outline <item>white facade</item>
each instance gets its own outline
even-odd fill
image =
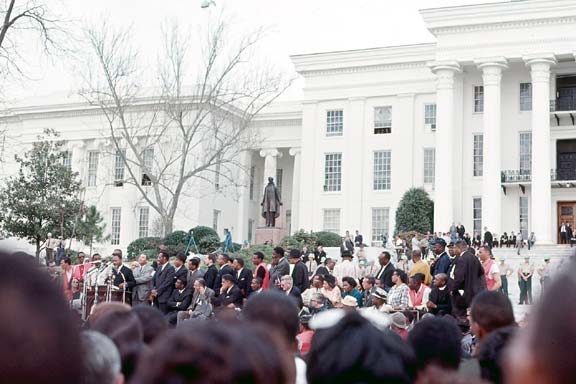
[[[212,193],[183,201],[174,228],[186,230],[197,224],[212,226],[216,216],[218,229],[233,228],[234,241],[253,240],[256,228],[262,224],[259,205],[265,178],[280,176],[284,209],[277,225],[294,229],[343,231],[359,229],[369,244],[393,233],[396,207],[407,188],[424,187],[435,201],[434,231],[446,231],[452,223],[462,222],[471,234],[485,227],[499,235],[503,232],[534,231],[539,243],[555,243],[559,220],[575,221],[576,205],[576,2],[568,0],[528,0],[425,10],[420,12],[430,32],[436,37],[436,43],[292,56],[292,61],[305,82],[303,99],[294,103],[276,103],[258,117],[253,125],[260,130],[262,145],[243,159],[251,169],[245,188],[239,188],[235,197]],[[93,113],[83,112],[85,105],[53,105],[14,108],[6,120],[9,132],[18,132],[22,142],[31,142],[43,128],[57,128],[68,140],[73,152],[73,164],[86,179],[88,152],[103,143],[95,138],[103,123]],[[111,229],[112,207],[122,208],[120,247],[138,237],[141,200],[135,190],[101,185],[90,196],[104,214]],[[6,162],[4,175],[15,171]],[[102,159],[102,167],[110,166],[110,160]],[[559,216],[562,201],[566,207]]]

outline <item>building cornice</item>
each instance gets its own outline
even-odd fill
[[[295,66],[298,73],[306,77],[348,73],[353,73],[388,70],[403,69],[407,69],[424,66],[426,62],[432,60],[435,56],[435,43],[428,43],[426,44],[420,44],[357,50],[319,53],[291,56],[291,59]]]
[[[421,10],[420,13],[429,31],[436,36],[458,33],[478,31],[486,31],[504,29],[534,27],[547,25],[571,24],[576,22],[576,2],[569,0],[527,0],[523,1],[513,1],[483,4],[469,5]]]

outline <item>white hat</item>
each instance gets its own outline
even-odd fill
[[[342,303],[344,306],[353,307],[357,307],[358,305],[357,299],[350,295],[348,295],[342,299]]]

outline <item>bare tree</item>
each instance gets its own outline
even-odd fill
[[[55,6],[54,1],[48,6],[47,1],[35,0],[0,0],[0,16],[1,20],[0,35],[0,79],[27,77],[22,65],[26,62],[25,57],[38,46],[43,53],[49,53],[63,49],[60,43],[63,31],[62,26],[64,22],[53,10]]]
[[[258,113],[276,99],[291,83],[269,66],[261,65],[255,61],[255,52],[264,35],[262,29],[240,37],[232,36],[225,21],[220,19],[203,37],[198,48],[190,43],[192,36],[185,34],[174,24],[163,30],[163,46],[155,73],[158,85],[151,90],[142,86],[146,72],[141,64],[136,50],[132,48],[130,30],[114,31],[105,24],[102,28],[89,30],[87,34],[90,45],[95,70],[86,75],[87,86],[79,93],[91,104],[99,106],[106,120],[116,156],[123,160],[127,173],[121,182],[135,186],[144,201],[158,213],[165,235],[173,230],[174,219],[183,195],[212,185],[211,191],[223,192],[223,185],[234,188],[245,183],[246,164],[241,161],[244,153],[258,146],[260,139],[251,122]]]

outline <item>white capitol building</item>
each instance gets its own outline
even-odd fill
[[[264,222],[260,215],[260,201],[267,177],[273,176],[280,188],[284,206],[276,225],[292,232],[296,230],[361,231],[366,243],[376,245],[383,234],[393,235],[396,209],[404,192],[411,187],[425,187],[435,202],[434,230],[446,232],[452,223],[462,223],[471,235],[486,227],[495,234],[514,231],[535,232],[538,243],[556,243],[559,224],[576,220],[576,0],[528,0],[421,10],[421,17],[437,41],[433,43],[291,56],[296,69],[304,80],[303,99],[292,102],[276,102],[259,115],[253,123],[262,138],[261,146],[242,159],[250,171],[244,186],[233,194],[216,192],[185,196],[176,215],[174,228],[186,230],[196,225],[214,226],[220,234],[224,228],[232,228],[234,242],[254,241],[256,230]],[[110,144],[99,110],[82,102],[49,98],[22,103],[9,108],[1,118],[9,137],[17,138],[20,144],[30,144],[46,128],[54,128],[66,139],[72,168],[79,172],[85,187],[86,202],[96,204],[106,221],[112,241],[103,247],[124,248],[137,237],[156,235],[155,214],[134,186],[114,184],[115,156],[103,156]],[[23,148],[5,144],[1,174],[5,176],[16,173],[13,152]]]

